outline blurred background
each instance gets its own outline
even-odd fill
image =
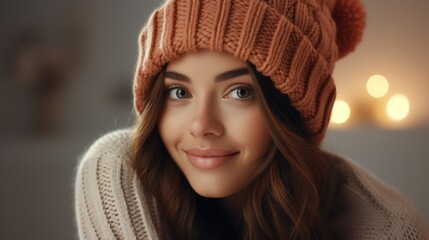
[[[3,239],[76,239],[73,199],[74,174],[79,159],[92,142],[107,132],[132,125],[134,120],[131,90],[134,70],[138,54],[137,37],[152,10],[161,4],[161,0],[98,1],[94,0],[41,0],[37,1],[11,0],[0,0],[0,213],[0,230]],[[394,187],[413,203],[424,219],[429,222],[429,112],[427,105],[429,85],[429,14],[429,0],[412,0],[405,2],[401,0],[364,0],[368,14],[367,27],[363,41],[354,53],[338,62],[334,74],[338,90],[338,98],[324,147],[349,158],[367,169],[380,179]]]

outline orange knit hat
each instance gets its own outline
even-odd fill
[[[241,60],[251,62],[259,72],[271,78],[277,89],[288,96],[292,104],[300,113],[305,124],[315,143],[319,144],[325,135],[336,93],[334,82],[331,76],[336,60],[354,50],[357,44],[361,40],[365,23],[365,10],[360,0],[167,0],[160,8],[153,12],[147,24],[142,30],[139,41],[140,52],[134,85],[135,107],[140,115],[143,110],[150,83],[165,64],[185,53],[205,49],[227,52]]]

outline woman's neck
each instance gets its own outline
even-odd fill
[[[226,215],[232,224],[233,223],[237,223],[243,216],[243,210],[245,199],[245,192],[244,190],[231,196],[223,198],[220,201],[222,209],[223,208]]]

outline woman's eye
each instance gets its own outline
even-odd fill
[[[254,91],[252,88],[246,87],[236,87],[238,88],[234,88],[229,94],[229,97],[239,100],[246,100],[252,98],[254,95]]]
[[[178,100],[186,98],[188,98],[190,94],[189,93],[186,89],[179,87],[173,87],[168,90],[169,92],[169,98],[174,100]]]

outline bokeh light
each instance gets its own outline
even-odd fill
[[[386,112],[388,116],[392,119],[396,121],[399,121],[404,119],[408,116],[410,108],[410,104],[408,99],[405,95],[401,94],[396,94],[390,98],[386,106]]]
[[[367,90],[370,95],[375,98],[380,98],[386,95],[388,91],[389,87],[388,81],[387,80],[384,76],[380,75],[374,75],[370,77],[367,82]]]
[[[350,115],[350,108],[348,104],[344,101],[340,100],[336,100],[334,104],[331,116],[331,121],[337,124],[341,124],[346,122],[349,119]]]

